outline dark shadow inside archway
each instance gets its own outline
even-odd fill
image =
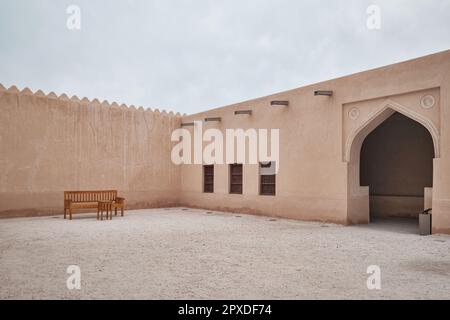
[[[432,138],[428,130],[419,123],[397,112],[388,118],[367,136],[363,143],[360,157],[360,186],[369,186],[370,204],[370,222],[384,222],[387,218],[393,223],[400,223],[404,221],[411,224],[412,219],[418,219],[418,215],[424,208],[424,189],[433,185],[433,169],[434,147]]]

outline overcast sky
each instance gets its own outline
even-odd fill
[[[327,1],[273,0],[79,0],[0,0],[0,82],[6,87],[17,85],[20,89],[26,86],[34,91],[55,92],[139,106],[193,113],[241,101],[436,52],[450,49],[450,0],[331,0]],[[366,23],[368,16],[366,10],[373,3],[381,8],[381,30],[368,30]],[[69,16],[66,12],[68,5],[78,5],[81,10],[81,30],[69,30],[66,25]]]

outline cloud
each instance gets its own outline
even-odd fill
[[[10,1],[0,0],[0,82],[6,85],[27,86],[34,90],[40,89],[138,105],[192,113],[363,70],[416,57],[450,48],[449,1],[441,0],[390,1],[332,0],[307,1],[285,0],[183,0],[132,1],[82,0],[62,1],[40,0],[33,1],[23,0]],[[378,32],[366,28],[366,9],[371,3],[381,7],[382,28]],[[72,4],[80,6],[82,15],[82,27],[79,32],[66,29],[67,7]]]

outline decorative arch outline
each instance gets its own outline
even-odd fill
[[[370,115],[347,139],[345,146],[345,154],[344,161],[348,163],[352,160],[352,149],[355,145],[355,141],[359,141],[362,143],[369,133],[395,112],[398,112],[411,119],[423,125],[430,133],[433,141],[435,156],[435,158],[440,158],[440,140],[439,131],[431,120],[420,114],[392,100],[388,99],[383,103],[383,107]]]

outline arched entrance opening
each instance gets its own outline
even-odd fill
[[[348,136],[345,145],[345,160],[347,164],[347,224],[366,224],[371,222],[371,218],[395,216],[414,216],[424,209],[427,201],[427,208],[432,207],[432,200],[433,188],[427,189],[425,199],[417,213],[412,213],[419,208],[419,201],[423,199],[423,191],[417,191],[421,182],[426,188],[430,183],[430,161],[431,163],[431,183],[437,173],[433,158],[439,158],[440,154],[439,145],[439,133],[433,122],[425,116],[395,102],[387,99],[380,108],[372,113],[354,130]],[[394,196],[389,199],[390,203],[398,203],[389,207],[376,196]],[[379,178],[384,175],[388,180],[396,177],[394,182],[384,183],[379,184]],[[413,162],[420,163],[411,165],[411,157],[417,157],[412,152],[422,151]],[[395,143],[401,144],[401,148],[407,151],[398,152],[400,147],[395,148]],[[409,169],[409,178],[403,171],[403,166]],[[396,121],[401,121],[401,130],[395,125]],[[367,160],[372,162],[363,164],[361,169],[361,161]],[[368,137],[367,144],[363,152],[363,145]],[[416,170],[417,166],[426,166],[420,170]],[[409,185],[412,178],[414,189]],[[430,153],[430,136],[432,148]],[[373,147],[370,141],[375,141]],[[394,176],[389,175],[394,171]],[[414,201],[415,205],[411,205]]]
[[[415,223],[410,219],[418,219],[418,215],[424,208],[425,188],[431,188],[433,184],[433,160],[435,156],[432,136],[424,126],[399,112],[394,112],[371,132],[363,141],[360,154],[360,186],[368,186],[369,192],[369,210],[371,222],[382,221],[389,218],[394,218],[396,222]]]

